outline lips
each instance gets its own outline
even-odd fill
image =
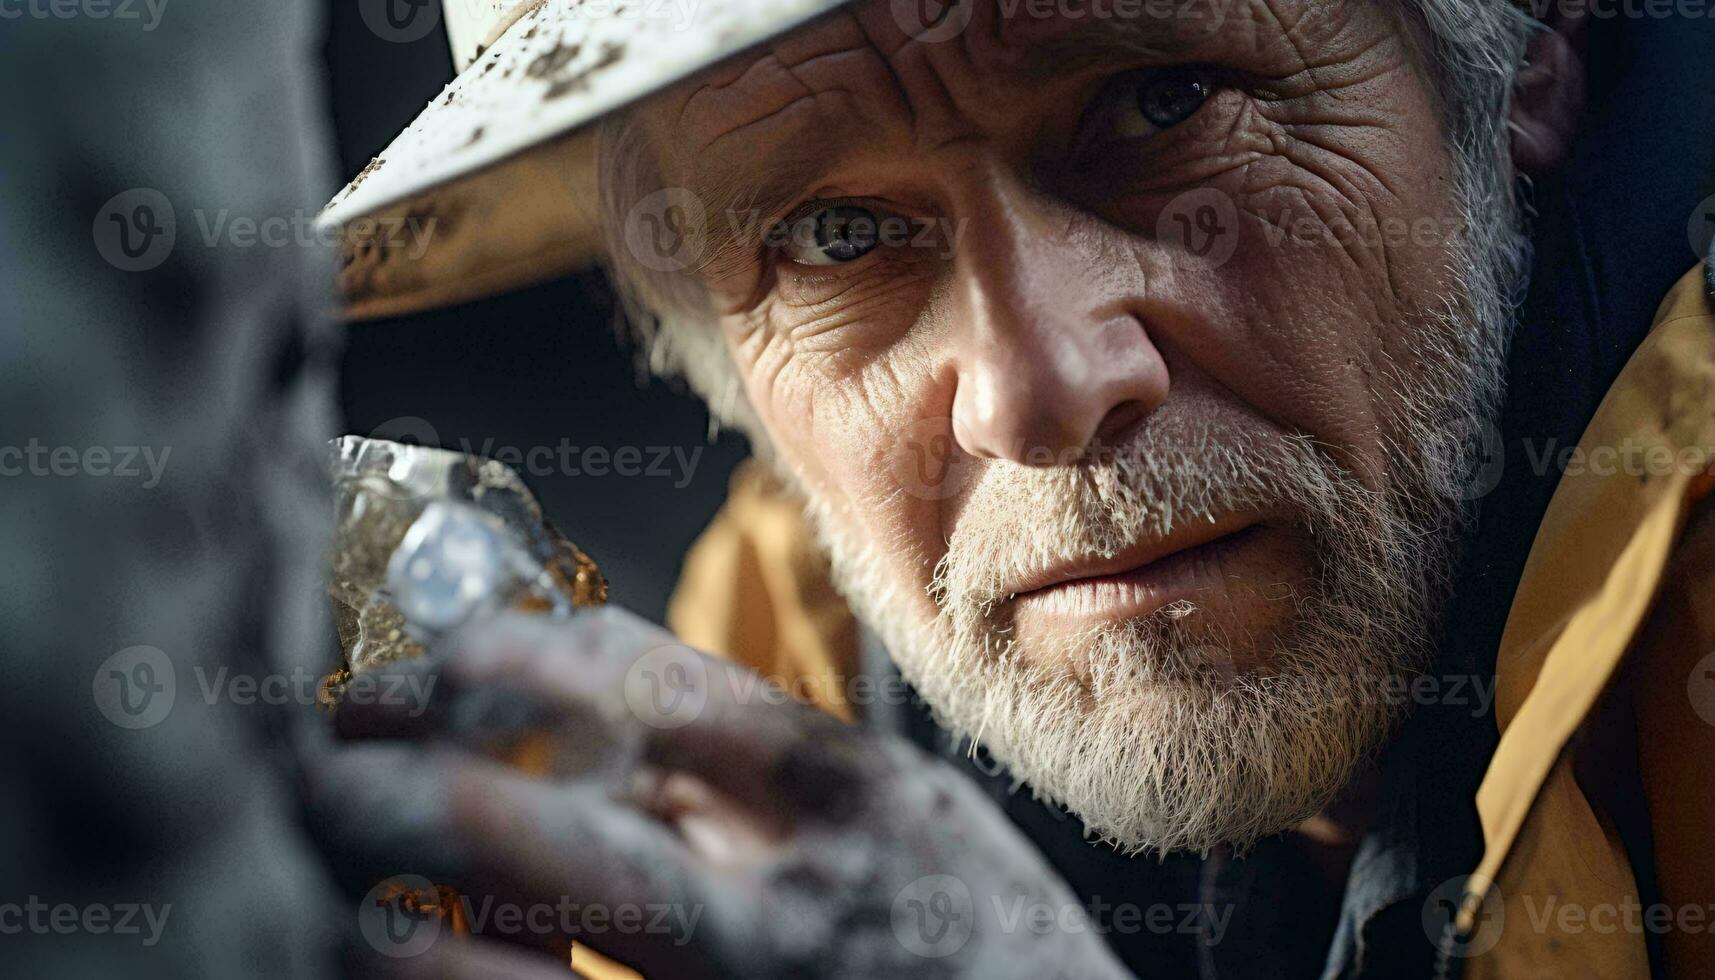
[[[1166,537],[1143,540],[1111,556],[1096,556],[1053,564],[1020,581],[1010,601],[1019,639],[1047,630],[1052,633],[1146,616],[1178,601],[1189,600],[1206,613],[1219,609],[1255,626],[1279,614],[1256,605],[1263,586],[1300,577],[1303,542],[1288,528],[1272,526],[1256,513],[1239,513],[1185,525]]]
[[[1055,563],[1021,581],[1011,592],[1017,599],[1078,583],[1092,583],[1141,570],[1151,565],[1239,534],[1258,525],[1261,520],[1256,514],[1231,514],[1211,522],[1190,522],[1179,532],[1162,539],[1140,541],[1128,548],[1111,556],[1085,558]]]

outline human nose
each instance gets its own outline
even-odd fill
[[[1125,290],[1095,256],[1088,233],[1073,234],[1067,229],[1077,224],[1058,203],[1018,187],[991,194],[976,204],[955,259],[954,319],[956,388],[952,411],[953,436],[969,455],[1033,465],[1060,465],[1081,457],[1088,446],[1115,434],[1154,411],[1166,399],[1169,383],[1167,366]]]

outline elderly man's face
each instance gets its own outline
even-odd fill
[[[812,26],[653,100],[633,117],[652,142],[665,179],[708,205],[711,247],[699,268],[750,402],[776,452],[809,494],[847,589],[948,725],[979,735],[1016,772],[1128,847],[1175,848],[1254,839],[1316,812],[1375,748],[1397,713],[1367,685],[1419,664],[1446,555],[1440,544],[1452,508],[1434,490],[1434,469],[1449,453],[1425,437],[1478,411],[1493,356],[1463,302],[1458,181],[1433,92],[1394,4],[1298,0],[1041,5],[981,1],[916,40],[899,23],[916,5],[872,1]]]

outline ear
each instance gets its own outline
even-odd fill
[[[1517,173],[1534,178],[1547,177],[1565,160],[1586,104],[1584,53],[1589,11],[1585,5],[1553,4],[1552,12],[1528,43],[1524,64],[1516,76],[1509,118],[1511,153]],[[1577,8],[1576,14],[1562,11],[1567,8]]]

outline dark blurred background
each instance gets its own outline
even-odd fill
[[[346,432],[409,431],[422,418],[444,448],[526,452],[535,447],[578,447],[572,458],[601,469],[602,454],[588,449],[639,448],[644,472],[634,475],[569,473],[556,463],[552,473],[522,473],[556,525],[597,561],[610,583],[613,601],[660,622],[685,550],[720,505],[731,469],[746,454],[743,438],[728,432],[711,441],[708,414],[694,395],[645,375],[618,330],[614,307],[601,276],[594,271],[503,296],[429,314],[350,325],[338,392]],[[329,92],[341,177],[356,175],[454,76],[444,27],[413,43],[383,40],[365,26],[352,0],[327,0]]]

